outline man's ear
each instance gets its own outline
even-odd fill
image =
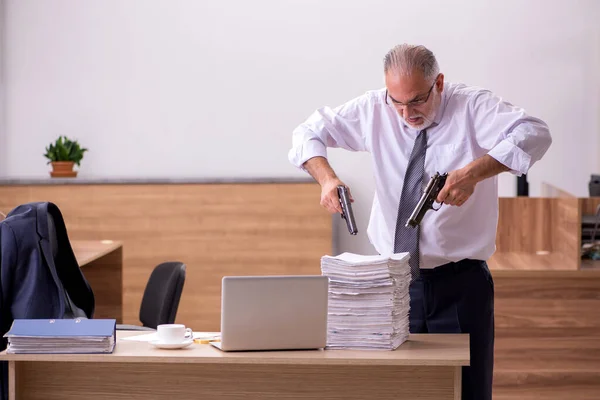
[[[444,77],[443,73],[440,73],[438,76],[436,83],[437,90],[439,93],[443,92],[444,82]]]

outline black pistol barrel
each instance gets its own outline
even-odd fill
[[[407,227],[415,227],[420,224],[421,221],[425,214],[428,209],[427,204],[428,193],[424,192],[421,197],[417,205],[411,214],[405,225]]]
[[[341,184],[337,186],[338,195],[342,210],[342,214],[341,217],[345,219],[349,233],[353,235],[356,235],[358,231],[354,217],[351,203],[347,188]]]

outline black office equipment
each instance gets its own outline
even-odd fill
[[[517,196],[529,196],[529,187],[526,174],[522,174],[521,176],[517,177]]]
[[[600,196],[600,175],[596,175],[592,174],[591,177],[589,184],[589,196],[592,197]]]

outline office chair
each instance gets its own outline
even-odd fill
[[[142,326],[123,324],[117,324],[117,330],[143,330],[154,331],[161,324],[165,324],[174,323],[185,280],[186,265],[180,262],[164,262],[155,267],[148,280],[141,303],[139,316]]]

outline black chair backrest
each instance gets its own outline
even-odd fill
[[[174,323],[185,279],[186,265],[180,262],[164,262],[155,267],[149,279],[143,295],[140,311],[140,320],[143,326],[156,329],[158,325],[163,324]]]

